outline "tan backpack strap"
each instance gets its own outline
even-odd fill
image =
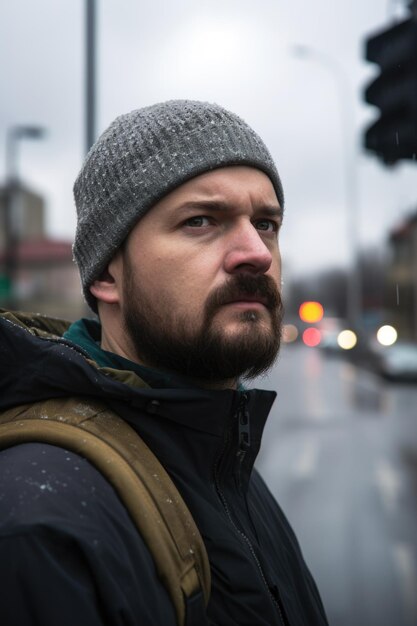
[[[112,484],[140,532],[153,557],[158,574],[168,591],[176,611],[178,624],[185,624],[187,600],[202,590],[207,605],[210,592],[210,567],[203,541],[196,525],[180,494],[159,461],[133,429],[116,414],[95,403],[70,400],[49,400],[39,405],[21,407],[21,411],[12,410],[2,414],[0,428],[0,449],[27,442],[40,441],[68,449],[88,459],[104,476]]]

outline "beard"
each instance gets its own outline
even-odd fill
[[[139,362],[157,369],[178,374],[213,385],[240,378],[250,379],[265,373],[272,367],[278,355],[280,346],[283,311],[282,301],[276,285],[269,276],[262,275],[238,274],[233,276],[223,285],[212,292],[206,300],[202,322],[198,326],[185,314],[177,315],[161,297],[161,306],[151,303],[135,282],[129,262],[126,258],[124,284],[124,293],[129,295],[125,302],[123,311],[124,327]],[[215,317],[220,307],[237,299],[244,300],[244,296],[260,297],[265,303],[267,314],[253,309],[236,314],[242,330],[229,336]]]

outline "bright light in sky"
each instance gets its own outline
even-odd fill
[[[252,45],[259,36],[256,31],[252,33],[248,24],[238,20],[227,19],[220,21],[212,16],[204,15],[196,15],[186,22],[175,35],[175,41],[167,41],[167,45],[171,50],[167,50],[163,56],[166,69],[175,67],[175,71],[170,72],[166,79],[171,80],[176,84],[199,85],[216,80],[217,84],[230,84],[231,80],[236,81],[237,77],[241,77],[248,72],[248,65],[251,65],[251,57],[249,53],[248,40],[252,43],[251,49],[252,58],[257,55],[253,52],[259,49],[259,45]]]
[[[196,18],[187,25],[188,37],[183,41],[182,50],[186,53],[192,51],[194,56],[187,59],[189,66],[194,65],[196,69],[202,69],[219,66],[224,62],[225,58],[229,58],[242,52],[244,48],[245,33],[240,25],[232,22],[221,23],[213,20],[207,21],[200,18]]]

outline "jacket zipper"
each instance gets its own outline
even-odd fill
[[[243,463],[247,453],[250,448],[250,425],[249,412],[247,406],[247,394],[242,393],[237,411],[239,447],[237,453],[237,460],[238,464],[237,471],[237,484],[239,491],[241,491],[242,485],[242,475]]]
[[[245,392],[241,393],[237,410],[232,419],[231,424],[226,434],[224,445],[215,465],[214,472],[215,485],[217,493],[231,524],[237,533],[247,545],[258,569],[265,587],[274,605],[276,606],[282,626],[286,626],[287,622],[284,618],[282,608],[278,599],[272,593],[269,586],[261,564],[257,556],[250,540],[247,536],[237,525],[232,516],[225,496],[220,486],[219,473],[219,466],[231,437],[232,426],[235,419],[238,419],[238,429],[239,445],[237,453],[238,464],[237,475],[237,481],[239,490],[241,490],[241,479],[243,462],[250,447],[250,417],[247,405],[248,396]]]

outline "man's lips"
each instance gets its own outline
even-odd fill
[[[230,305],[251,306],[257,306],[268,307],[268,303],[267,299],[261,296],[257,295],[254,296],[250,295],[243,295],[243,294],[227,301],[222,304],[226,305]]]

